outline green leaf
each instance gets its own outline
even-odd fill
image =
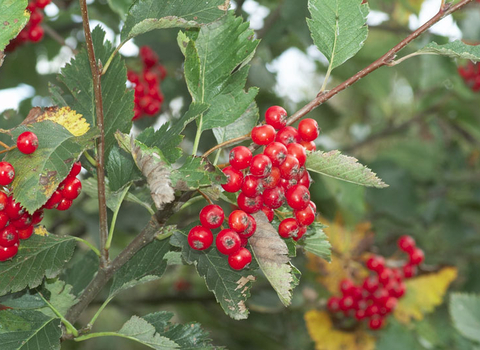
[[[169,240],[166,239],[161,241],[155,240],[143,248],[138,252],[123,266],[115,273],[110,290],[110,295],[111,297],[117,294],[121,291],[135,286],[139,284],[144,283],[158,279],[163,275],[167,266],[167,262],[164,258],[170,247]]]
[[[112,191],[116,191],[128,184],[130,184],[134,181],[142,179],[142,175],[138,170],[131,155],[122,150],[115,146],[110,153],[107,162],[106,166],[108,177],[109,182],[109,186]]]
[[[60,338],[62,334],[60,326],[60,319],[48,316],[41,312],[28,310],[14,310],[0,310],[0,342],[2,350],[49,350],[60,349]]]
[[[174,234],[170,241],[172,245],[182,248],[182,255],[185,261],[189,264],[194,264],[200,276],[204,278],[209,290],[213,292],[217,300],[224,310],[226,314],[235,319],[246,319],[249,313],[246,307],[245,302],[250,295],[250,289],[255,277],[246,269],[239,271],[232,270],[228,264],[228,260],[226,256],[221,254],[213,247],[204,251],[191,250],[187,238],[189,230],[195,225],[190,226]]]
[[[123,19],[121,20],[125,20],[126,17],[129,9],[132,5],[134,1],[135,0],[107,0],[109,5],[112,10],[118,14]]]
[[[331,261],[331,245],[328,240],[328,238],[321,228],[325,226],[316,222],[309,226],[309,230],[314,232],[304,238],[302,246],[306,251],[314,254],[324,259],[329,262]]]
[[[450,299],[450,314],[455,327],[462,335],[471,340],[478,342],[480,342],[480,295],[472,295],[461,293],[452,293]]]
[[[182,27],[183,28],[197,27],[204,24],[212,22],[225,14],[229,7],[230,0],[210,0],[206,2],[200,1],[180,1],[168,0],[164,1],[152,0],[137,0],[129,11],[124,25],[121,32],[121,41],[124,42],[136,36],[155,29]]]
[[[71,292],[75,295],[79,295],[91,281],[95,274],[98,270],[99,262],[99,257],[92,251],[90,250],[83,254],[76,256],[72,259],[73,264],[64,271],[60,278],[73,287]]]
[[[43,295],[55,308],[60,314],[65,315],[71,306],[73,306],[77,301],[75,295],[71,294],[72,286],[67,284],[64,281],[58,280],[53,282],[47,283],[44,286],[41,291]],[[43,308],[39,310],[48,316],[55,318],[57,317],[49,306],[45,304]],[[49,296],[44,292],[48,291]]]
[[[116,142],[113,134],[118,130],[125,133],[129,132],[132,124],[131,120],[133,116],[134,100],[134,91],[126,88],[127,72],[124,62],[119,55],[116,55],[105,75],[103,75],[101,80],[102,86],[102,96],[104,116],[105,134],[105,142],[106,158]],[[86,49],[84,47],[76,57],[61,70],[61,75],[57,78],[65,84],[74,100],[70,107],[83,115],[87,122],[92,125],[96,125],[96,119],[95,100],[93,86],[93,81]],[[110,42],[105,40],[105,33],[102,28],[97,26],[92,33],[92,37],[95,50],[96,59],[105,64],[115,48]]]
[[[211,339],[209,339],[209,334],[201,328],[199,324],[195,323],[181,324],[170,323],[170,319],[175,315],[171,312],[161,311],[141,317],[155,327],[156,331],[161,335],[170,339],[179,345],[182,350],[195,349],[221,349],[222,347],[211,346]]]
[[[276,292],[282,303],[286,306],[291,304],[293,290],[299,281],[299,272],[290,262],[289,251],[286,244],[275,229],[268,221],[265,215],[261,212],[252,215],[255,219],[257,223],[257,228],[255,233],[249,240],[253,255],[258,263],[260,268]]]
[[[314,172],[337,179],[356,184],[371,187],[384,188],[389,186],[380,179],[370,169],[359,163],[357,159],[352,157],[346,156],[341,154],[340,151],[335,150],[328,152],[316,151],[307,154],[306,168],[310,171]]]
[[[19,135],[27,130],[33,132],[37,135],[39,142],[39,148],[32,155],[25,155],[16,149],[8,153],[6,160],[14,166],[16,173],[13,183],[14,196],[28,212],[32,213],[41,207],[52,195],[62,181],[66,178],[74,163],[86,149],[92,148],[97,134],[96,128],[81,136],[75,137],[61,125],[48,121],[44,121],[26,126],[22,125],[12,131],[12,137],[15,141]]]
[[[450,42],[446,44],[440,45],[435,42],[430,43],[416,53],[423,54],[435,54],[460,59],[466,59],[474,61],[480,61],[480,46],[468,45],[459,40],[455,40],[457,41]]]
[[[13,259],[0,263],[0,296],[10,292],[17,292],[27,287],[34,288],[41,284],[43,277],[52,278],[56,277],[61,271],[65,264],[69,261],[72,256],[76,243],[73,237],[64,237],[51,235],[43,236],[35,234],[27,240],[21,242],[18,253]]]
[[[229,15],[216,22],[212,23],[201,28],[196,40],[191,40],[187,43],[185,65],[185,78],[194,102],[210,104],[210,109],[197,121],[201,131],[229,125],[242,116],[252,103],[258,91],[258,88],[251,88],[248,92],[244,91],[249,68],[248,63],[253,56],[259,41],[255,39],[254,33],[242,19]]]
[[[183,191],[194,190],[203,186],[207,187],[212,185],[212,183],[225,183],[227,180],[223,172],[217,168],[213,168],[211,164],[207,162],[201,157],[189,157],[185,163],[178,169],[173,170],[170,176],[174,189]]]
[[[256,126],[259,118],[259,111],[257,106],[254,101],[243,114],[234,122],[224,127],[218,127],[213,129],[213,132],[218,143],[233,139],[247,134]]]
[[[10,41],[16,37],[26,25],[30,17],[29,12],[25,10],[29,2],[25,0],[0,0],[0,51],[3,51]]]
[[[312,17],[306,20],[314,42],[318,48],[326,57],[329,62],[329,69],[332,70],[339,66],[352,57],[361,49],[368,35],[368,29],[366,25],[366,18],[368,14],[368,5],[356,0],[309,0],[308,7]]]

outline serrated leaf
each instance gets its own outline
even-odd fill
[[[25,0],[0,0],[0,52],[3,51],[10,41],[16,37],[26,25],[30,17],[30,13],[26,9],[29,2]]]
[[[64,266],[72,257],[76,242],[73,237],[64,237],[51,235],[41,236],[34,234],[29,239],[24,241],[20,244],[18,253],[13,259],[0,263],[0,296],[10,292],[17,292],[27,287],[34,288],[41,284],[43,277],[52,278],[56,277],[61,271]]]
[[[364,165],[360,164],[356,158],[343,155],[337,149],[329,152],[316,151],[307,154],[307,161],[305,165],[307,170],[337,179],[356,184],[370,187],[383,188],[388,187],[377,175]]]
[[[463,293],[452,293],[450,296],[450,314],[455,327],[462,335],[471,340],[478,342],[480,342],[480,297],[477,295],[471,295]]]
[[[335,327],[328,313],[324,311],[310,310],[304,316],[308,332],[310,336],[315,343],[315,350],[342,350],[346,349],[365,350],[371,350],[375,349],[375,338],[371,335],[359,328],[353,331],[343,331]]]
[[[86,122],[82,115],[77,113],[69,107],[60,107],[55,106],[53,107],[47,107],[42,110],[38,107],[34,107],[22,124],[27,125],[38,122],[49,120],[62,126],[75,136],[82,136],[90,130],[90,124]]]
[[[468,45],[459,40],[455,40],[457,41],[450,42],[446,44],[440,45],[435,42],[430,43],[416,53],[423,54],[433,54],[445,56],[453,58],[462,59],[467,59],[473,61],[480,61],[480,46]]]
[[[64,281],[58,280],[57,281],[46,283],[41,290],[44,297],[51,303],[60,314],[65,315],[70,307],[77,302],[75,295],[71,294],[72,290],[72,286],[67,284]],[[50,317],[54,318],[58,317],[56,315],[49,306],[45,304],[44,307],[38,310]],[[49,295],[46,295],[45,291],[47,291]]]
[[[161,311],[141,317],[155,327],[156,331],[161,335],[170,339],[179,345],[182,350],[197,349],[221,349],[224,347],[218,347],[211,345],[211,341],[209,338],[209,334],[201,328],[199,324],[195,323],[181,324],[170,323],[170,319],[175,315],[171,312]]]
[[[226,314],[235,319],[246,319],[249,313],[246,307],[245,302],[250,295],[249,291],[255,278],[249,270],[234,271],[228,264],[228,259],[213,247],[204,251],[197,251],[190,248],[187,238],[189,230],[195,225],[190,226],[174,234],[171,238],[170,243],[177,247],[182,248],[182,255],[185,261],[189,264],[194,264],[200,276],[204,278],[209,290],[213,292],[217,300],[224,310]]]
[[[137,316],[133,316],[130,320],[126,322],[118,332],[119,333],[130,339],[138,342],[147,346],[151,348],[160,350],[175,349],[179,349],[179,345],[173,341],[157,333],[153,325],[152,325],[145,320]]]
[[[170,247],[168,239],[166,239],[161,241],[155,240],[143,248],[138,252],[123,266],[115,273],[109,294],[112,297],[121,291],[135,286],[139,284],[144,283],[158,279],[163,275],[167,266],[167,262],[164,258]]]
[[[456,279],[457,275],[457,269],[453,267],[445,267],[438,272],[409,279],[405,281],[407,293],[400,300],[394,312],[395,318],[402,323],[408,323],[413,319],[418,320],[422,320],[425,314],[433,311],[436,307],[442,303],[443,297],[452,281]]]
[[[258,107],[254,101],[243,114],[234,122],[224,127],[218,127],[213,129],[213,132],[217,141],[219,144],[225,141],[229,140],[248,134],[257,124],[259,117],[259,112]]]
[[[60,326],[60,319],[51,317],[46,315],[41,312],[28,310],[2,310],[0,314],[0,342],[2,350],[53,350],[60,349],[60,338],[62,334]]]
[[[214,21],[225,14],[229,7],[230,0],[211,0],[206,2],[200,1],[181,1],[181,2],[170,0],[166,1],[148,0],[137,0],[128,12],[127,18],[121,32],[121,41],[124,42],[136,36],[155,29],[172,28],[179,27],[184,28],[197,27]]]
[[[19,135],[27,130],[33,132],[37,135],[39,142],[39,147],[33,154],[25,155],[16,149],[9,152],[5,159],[14,166],[16,173],[15,178],[12,184],[15,198],[30,214],[41,207],[52,195],[62,181],[67,177],[74,163],[85,150],[94,146],[94,142],[98,131],[94,129],[82,136],[76,137],[62,126],[49,121],[44,121],[25,126],[21,125],[12,131],[12,137],[15,141]]]
[[[320,227],[316,227],[316,221],[308,228],[315,231],[314,233],[305,237],[302,245],[305,250],[306,251],[315,255],[329,262],[331,261],[331,245],[326,235]]]
[[[116,191],[120,189],[126,185],[131,183],[142,178],[141,174],[136,167],[132,156],[115,146],[110,153],[107,162],[106,166],[108,177],[109,182],[109,186],[112,191]]]
[[[116,55],[112,61],[108,70],[101,80],[102,86],[102,97],[104,116],[105,138],[106,157],[115,144],[114,133],[118,130],[124,133],[128,133],[131,129],[134,104],[134,92],[130,89],[126,89],[127,71],[124,62],[119,55]],[[90,125],[96,125],[95,95],[94,95],[92,74],[90,68],[87,51],[84,47],[75,58],[61,70],[61,75],[57,76],[61,82],[65,84],[74,101],[70,105],[72,108],[85,117]],[[92,31],[92,38],[95,49],[96,60],[105,64],[115,48],[110,42],[105,40],[105,32],[98,26]]]
[[[268,221],[266,217],[261,211],[252,215],[256,219],[257,227],[255,234],[248,240],[252,249],[252,253],[258,263],[260,268],[276,292],[283,304],[287,307],[291,302],[293,289],[298,285],[298,271],[290,262],[289,252],[287,246],[278,233]]]
[[[190,93],[194,102],[210,104],[210,109],[200,118],[196,120],[201,131],[229,125],[243,115],[252,103],[258,91],[258,88],[251,88],[248,92],[244,91],[249,68],[248,63],[253,56],[259,41],[255,39],[254,33],[241,18],[236,18],[231,14],[218,21],[205,26],[201,28],[195,41],[191,40],[187,43],[185,63],[185,76]]]
[[[175,190],[185,191],[198,189],[203,186],[209,186],[213,183],[225,183],[227,180],[225,174],[217,168],[215,168],[201,157],[189,157],[181,167],[172,171],[170,177],[172,185]]]
[[[352,57],[362,48],[368,34],[368,29],[366,25],[366,20],[368,13],[368,5],[356,0],[309,0],[308,7],[312,17],[306,20],[314,42],[317,47],[326,57],[329,62],[329,69],[331,70],[339,66]]]

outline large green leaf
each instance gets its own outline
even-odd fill
[[[109,182],[109,186],[112,191],[117,191],[126,185],[131,183],[142,178],[141,174],[138,170],[131,155],[128,154],[124,151],[116,147],[112,149],[109,155],[106,166],[108,177]]]
[[[259,111],[257,106],[254,101],[245,112],[234,122],[224,127],[218,127],[213,129],[213,132],[218,143],[233,139],[247,134],[256,126],[259,118]]]
[[[62,334],[60,326],[60,319],[48,316],[41,312],[29,310],[17,310],[13,309],[0,311],[0,342],[2,350],[53,350],[60,349],[60,338]]]
[[[27,23],[29,19],[30,15],[26,8],[28,4],[28,0],[0,0],[0,51],[3,51],[10,41],[17,36]]]
[[[289,251],[286,244],[275,229],[268,221],[266,217],[262,212],[253,214],[257,224],[257,229],[255,233],[249,240],[253,255],[265,276],[275,290],[282,303],[286,306],[290,305],[292,298],[293,289],[298,285],[300,272],[290,263]]]
[[[125,133],[129,132],[132,124],[131,120],[133,116],[134,98],[134,91],[126,89],[127,71],[124,62],[118,54],[113,60],[105,75],[103,75],[101,80],[102,86],[102,98],[104,115],[105,137],[105,147],[107,155],[115,144],[114,133],[118,130]],[[95,125],[96,121],[95,103],[92,74],[90,68],[87,52],[84,47],[70,63],[63,68],[58,78],[65,84],[74,100],[70,106],[79,113],[82,114],[91,125]],[[92,33],[92,37],[95,50],[96,59],[105,64],[115,48],[110,42],[105,40],[105,33],[101,27],[96,27]]]
[[[182,248],[182,255],[185,261],[189,264],[194,264],[200,276],[204,278],[209,290],[213,292],[217,300],[224,310],[226,314],[235,319],[246,319],[249,313],[246,307],[245,302],[251,293],[249,291],[255,278],[249,270],[235,271],[229,267],[227,257],[218,252],[218,250],[213,247],[204,251],[200,251],[194,250],[189,246],[187,238],[189,230],[195,225],[191,225],[180,232],[176,232],[172,237],[170,241],[172,245]]]
[[[34,234],[27,240],[21,242],[18,253],[13,259],[0,263],[0,296],[10,292],[17,292],[27,287],[34,288],[41,284],[43,277],[52,278],[57,276],[61,271],[64,266],[71,258],[75,247],[76,242],[73,237],[63,237],[51,235],[43,236]]]
[[[440,45],[435,42],[430,43],[416,53],[423,54],[435,54],[460,59],[466,59],[474,61],[480,61],[480,46],[468,45],[459,40]]]
[[[136,36],[147,32],[156,29],[180,27],[186,28],[195,27],[214,21],[225,14],[229,7],[230,0],[186,1],[165,0],[161,1],[155,0],[137,0],[129,11],[124,25],[121,32],[121,41],[124,42]]]
[[[186,38],[182,40],[181,45],[186,45],[185,56],[185,78],[194,102],[199,103],[206,103],[210,105],[209,110],[200,118],[196,120],[201,131],[217,127],[227,126],[242,116],[252,103],[258,91],[258,88],[251,88],[248,92],[244,91],[249,68],[248,63],[253,56],[259,41],[255,39],[254,33],[242,19],[229,15],[218,21],[202,27],[195,40]]]
[[[89,251],[83,254],[76,256],[72,259],[71,266],[64,271],[60,277],[63,280],[68,284],[72,286],[72,290],[71,292],[75,295],[79,295],[85,288],[90,282],[93,278],[98,269],[99,263],[99,258],[93,251],[89,250]]]
[[[329,70],[333,69],[339,66],[352,57],[361,49],[368,35],[368,30],[366,24],[366,18],[368,14],[368,4],[363,4],[357,0],[309,0],[308,6],[312,19],[306,19],[314,42],[320,51],[325,55],[329,62]]]
[[[469,339],[475,341],[480,342],[480,295],[473,295],[458,293],[452,293],[450,299],[450,312],[455,328],[463,335]]]
[[[360,185],[372,187],[383,188],[388,187],[382,180],[377,177],[375,173],[365,166],[359,163],[357,159],[355,158],[343,155],[339,151],[336,150],[328,152],[316,151],[307,154],[306,168],[310,171],[314,172],[337,179]]]
[[[165,337],[160,335],[156,330],[154,326],[145,320],[137,316],[133,316],[130,320],[125,323],[119,331],[118,334],[130,339],[136,341],[149,347],[155,349],[161,350],[176,349],[180,348],[178,344],[171,340]]]
[[[37,136],[39,141],[39,148],[32,155],[25,155],[16,149],[8,153],[6,160],[14,166],[16,173],[13,183],[13,188],[15,199],[22,204],[25,209],[31,213],[40,208],[52,195],[60,183],[66,178],[74,163],[86,149],[92,148],[98,131],[93,129],[81,136],[76,137],[61,125],[48,121],[43,121],[26,126],[21,125],[12,132],[14,141],[22,133],[26,131],[34,132]]]

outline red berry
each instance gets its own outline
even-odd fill
[[[243,146],[237,146],[232,149],[229,154],[229,159],[230,165],[234,167],[236,169],[240,170],[248,168],[252,159],[252,153],[247,147]]]
[[[308,188],[310,187],[311,183],[311,179],[308,171],[305,171],[305,172],[298,182],[298,184],[302,185]]]
[[[347,311],[353,308],[355,303],[353,297],[351,296],[345,296],[340,299],[339,304],[340,310],[345,311]]]
[[[295,128],[290,126],[286,126],[278,131],[276,136],[275,141],[279,142],[285,145],[286,146],[291,143],[298,143],[302,140],[301,139],[298,132]]]
[[[370,305],[366,308],[366,315],[367,317],[371,317],[375,315],[379,315],[380,313],[380,309],[378,305],[374,304]]]
[[[140,56],[142,59],[144,63],[147,68],[150,68],[154,66],[158,63],[158,57],[157,55],[150,47],[146,46],[142,46],[140,49]]]
[[[144,108],[144,111],[147,115],[152,116],[156,115],[160,110],[161,109],[161,105],[160,102],[153,100]]]
[[[258,154],[253,157],[251,161],[250,167],[250,171],[252,175],[263,178],[271,174],[272,164],[270,158],[263,154]]]
[[[4,192],[0,192],[0,211],[4,210],[6,208],[8,201],[8,197]]]
[[[297,241],[301,239],[307,231],[307,226],[299,226],[299,229],[296,237],[293,237],[294,240]]]
[[[376,315],[377,316],[372,317],[369,322],[369,328],[372,330],[378,330],[382,328],[384,324],[384,318],[380,316]]]
[[[191,248],[195,250],[203,250],[207,249],[212,245],[213,241],[213,236],[212,232],[208,229],[200,225],[194,227],[189,231],[188,238],[188,242]]]
[[[272,126],[276,129],[280,129],[284,127],[285,127],[287,118],[287,113],[285,109],[279,106],[270,106],[265,113],[265,119],[267,123],[268,124]]]
[[[13,180],[15,176],[15,171],[13,167],[10,163],[2,161],[1,163],[0,161],[0,186],[6,186],[10,184]]]
[[[30,41],[34,42],[38,42],[42,39],[44,35],[44,31],[42,27],[38,25],[37,25],[30,27],[30,28],[28,32],[28,37]]]
[[[36,11],[36,10],[31,12],[29,23],[31,25],[36,25],[42,22],[44,17],[41,11]]]
[[[228,192],[233,192],[231,193],[237,192],[241,189],[243,181],[243,176],[242,172],[236,169],[231,166],[229,166],[225,168],[224,167],[223,172],[227,178],[227,183],[221,185],[224,190]]]
[[[143,77],[144,81],[148,83],[151,87],[152,86],[158,85],[159,81],[159,77],[153,72],[149,70],[145,70],[143,73]]]
[[[49,209],[53,209],[57,207],[57,206],[63,198],[63,197],[60,191],[58,190],[56,190],[49,199],[44,206],[44,208]]]
[[[246,230],[249,223],[248,214],[245,212],[241,210],[235,210],[229,215],[228,222],[230,228],[239,233],[244,231]]]
[[[279,142],[273,142],[266,146],[266,147],[263,153],[264,154],[269,157],[272,162],[272,165],[277,167],[281,165],[285,160],[288,152],[286,146]]]
[[[25,154],[30,154],[34,152],[38,148],[39,142],[37,136],[33,132],[27,131],[19,135],[17,139],[17,147],[19,151]]]
[[[274,217],[274,213],[273,209],[269,208],[270,207],[263,206],[261,209],[261,210],[266,216],[269,222],[273,221]]]
[[[242,248],[236,252],[228,257],[228,262],[231,268],[237,270],[241,270],[251,263],[252,259],[251,253],[250,253],[248,249],[244,248]]]
[[[0,246],[0,261],[5,261],[12,258],[17,254],[18,250],[18,244],[15,244],[15,245],[8,247],[4,247]]]
[[[263,184],[262,179],[259,178],[252,175],[247,175],[244,179],[244,181],[241,190],[247,197],[254,197],[260,195],[263,191]]]
[[[31,225],[26,228],[18,230],[18,237],[23,240],[28,239],[32,235],[34,230],[34,226],[32,225]]]
[[[396,298],[400,298],[404,295],[406,291],[406,287],[405,283],[401,282],[399,283],[394,283],[387,285],[387,287],[386,288],[390,296],[392,296]]]
[[[23,229],[31,225],[32,223],[32,218],[30,214],[26,213],[24,213],[21,217],[15,220],[11,221],[10,225],[16,228],[17,229]]]
[[[298,131],[302,140],[307,141],[313,141],[319,136],[319,132],[318,123],[313,119],[308,118],[301,120],[298,127]]]
[[[25,209],[23,208],[19,202],[15,202],[15,201],[11,195],[8,199],[7,208],[6,206],[5,212],[9,217],[11,220],[15,220],[19,218],[25,213]]]
[[[19,238],[17,229],[10,225],[0,231],[0,246],[5,247],[10,247],[19,242]]]
[[[415,248],[416,246],[415,240],[410,236],[406,235],[400,237],[397,243],[398,243],[398,245],[399,249],[407,253],[411,254]]]
[[[80,180],[79,180],[75,177],[67,177],[61,189],[61,193],[64,198],[72,200],[76,199],[80,194],[81,193],[82,185]]]
[[[372,295],[374,302],[375,302],[380,305],[384,305],[387,300],[389,296],[389,295],[388,291],[384,288],[378,288]]]
[[[377,276],[370,276],[366,278],[365,279],[363,283],[363,287],[366,291],[370,293],[374,293],[379,287],[379,281]]]
[[[276,209],[282,206],[285,200],[285,192],[283,188],[281,187],[274,187],[276,188],[264,190],[263,197],[264,204],[268,207],[272,209]]]
[[[283,238],[293,238],[297,237],[300,229],[300,226],[295,219],[291,218],[287,218],[282,221],[281,222],[278,229],[279,235]]]
[[[286,191],[292,187],[298,184],[298,181],[295,179],[294,178],[290,179],[281,178],[280,181],[280,186]]]
[[[417,270],[416,266],[408,264],[407,264],[402,267],[403,272],[403,275],[406,279],[414,277],[416,274],[416,270]]]
[[[247,213],[251,214],[259,211],[263,205],[263,199],[262,195],[259,195],[255,197],[247,197],[243,192],[241,192],[237,199],[237,203],[241,210],[245,211]]]
[[[385,267],[385,261],[383,257],[373,255],[375,256],[372,256],[367,260],[366,265],[369,270],[374,271],[378,273],[382,271]]]
[[[241,235],[239,235],[241,242],[241,247],[246,247],[248,243],[248,238]]]
[[[300,164],[298,160],[298,159],[291,155],[287,155],[284,162],[279,166],[280,171],[282,178],[287,179],[296,178],[300,170]]]
[[[275,187],[280,184],[281,175],[278,167],[272,167],[271,174],[266,177],[262,179],[262,184],[264,189],[271,189]]]
[[[310,194],[309,189],[302,185],[296,185],[287,190],[286,196],[287,202],[292,209],[301,210],[305,209],[309,205],[310,199]]]
[[[362,309],[359,309],[355,311],[355,315],[354,315],[357,320],[360,321],[366,318],[366,310]]]
[[[58,204],[56,208],[57,210],[62,211],[68,210],[71,206],[73,202],[72,200],[64,198],[62,198]]]
[[[410,253],[409,257],[409,261],[411,265],[419,265],[423,262],[425,257],[424,254],[423,250],[419,249],[421,248],[416,248]]]
[[[2,229],[8,224],[9,220],[9,219],[8,215],[4,212],[0,212],[0,229]]]
[[[307,151],[311,151],[312,152],[316,150],[316,145],[314,141],[306,141],[302,140],[300,143]]]
[[[208,205],[203,208],[200,212],[199,216],[202,226],[209,229],[213,229],[217,228],[221,226],[224,220],[224,211],[220,206],[211,204],[213,205]]]
[[[134,84],[139,84],[140,82],[140,80],[139,75],[132,71],[128,71],[127,74],[127,79]]]
[[[50,5],[51,0],[36,0],[36,7],[41,9],[45,8],[49,3]]]
[[[75,162],[73,165],[72,169],[70,170],[69,177],[76,177],[80,172],[82,167],[81,162]]]
[[[287,147],[287,153],[295,157],[299,161],[299,165],[302,166],[305,164],[307,158],[305,149],[301,144],[297,143],[290,143]]]
[[[350,295],[351,291],[354,287],[354,284],[352,280],[348,279],[344,279],[340,281],[339,288],[343,295]]]
[[[270,125],[261,125],[253,128],[251,133],[251,137],[253,142],[259,145],[267,145],[274,141],[275,139],[275,129]]]
[[[340,303],[340,298],[333,296],[329,298],[327,302],[327,307],[329,311],[334,313],[339,311],[340,310],[339,301]]]
[[[315,220],[315,212],[314,207],[309,204],[306,208],[302,210],[298,210],[294,211],[294,214],[296,219],[301,225],[308,226],[312,224]]]
[[[243,237],[248,238],[252,236],[256,231],[257,225],[256,226],[256,221],[251,215],[247,214],[248,216],[248,222],[247,227],[245,230],[245,231],[239,233],[240,236]]]
[[[393,280],[393,273],[391,269],[389,268],[385,268],[380,272],[378,273],[379,281],[385,286],[391,280]]]
[[[395,309],[397,305],[398,301],[398,299],[394,297],[389,297],[385,303],[385,307],[388,314],[389,313]]]
[[[215,240],[216,246],[219,252],[226,255],[230,255],[236,253],[241,247],[241,241],[238,233],[231,229],[224,229],[220,231]]]

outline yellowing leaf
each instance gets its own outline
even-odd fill
[[[364,331],[360,330],[348,332],[337,329],[336,330],[328,313],[323,311],[311,310],[304,314],[304,317],[309,334],[312,339],[315,343],[315,350],[373,350],[375,347],[375,338]]]
[[[61,125],[75,136],[80,136],[85,134],[90,128],[90,124],[86,122],[82,115],[77,113],[69,107],[64,107],[60,108],[55,106],[43,109],[36,107],[32,109],[27,117],[22,124],[26,125],[48,120]]]
[[[48,236],[49,234],[45,227],[43,226],[39,226],[34,229],[34,234],[41,236]]]
[[[457,276],[457,269],[453,267],[446,267],[438,272],[410,279],[406,281],[406,294],[400,299],[397,307],[394,313],[395,318],[402,323],[408,323],[413,319],[418,320],[422,320],[425,314],[433,311],[435,307],[441,304],[446,291],[451,283]]]

